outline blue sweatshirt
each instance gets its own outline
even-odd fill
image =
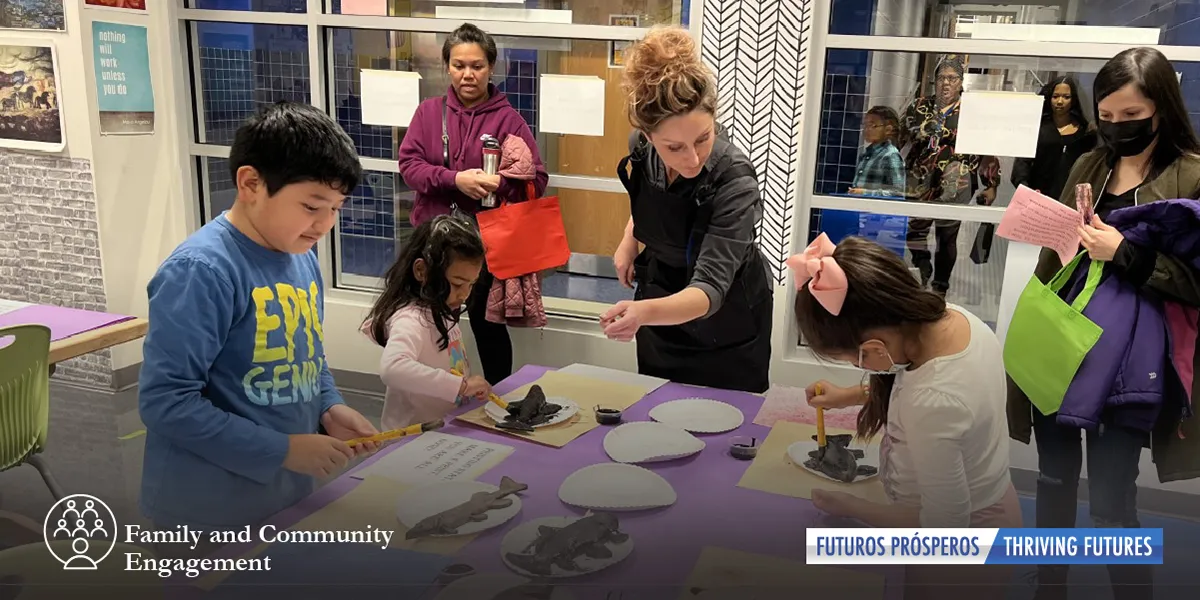
[[[261,522],[315,490],[315,478],[283,469],[290,434],[318,433],[321,414],[342,400],[326,364],[323,348],[323,283],[315,252],[299,255],[268,250],[239,231],[222,215],[189,237],[167,258],[148,285],[149,329],[143,348],[144,359],[139,379],[139,410],[147,431],[140,504],[144,514],[158,526],[188,525],[205,530],[240,527]]]

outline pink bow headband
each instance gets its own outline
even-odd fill
[[[838,315],[844,303],[847,291],[847,279],[845,273],[832,256],[836,247],[825,233],[821,233],[802,253],[787,259],[786,264],[793,272],[796,288],[801,290],[806,283],[814,298],[833,315]]]

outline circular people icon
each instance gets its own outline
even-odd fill
[[[116,541],[117,524],[115,516],[110,507],[98,498],[85,494],[73,494],[57,501],[48,512],[43,526],[47,548],[66,570],[96,570],[99,564],[111,553]]]

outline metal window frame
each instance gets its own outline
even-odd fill
[[[217,22],[253,25],[283,25],[308,27],[310,103],[328,112],[333,92],[332,44],[327,42],[327,32],[336,28],[400,31],[415,33],[450,33],[462,22],[458,19],[326,14],[323,0],[307,0],[306,14],[184,8],[182,1],[173,2],[168,6],[173,24],[172,47],[179,48],[173,68],[183,76],[177,77],[176,97],[181,115],[191,115],[190,119],[180,118],[177,123],[182,163],[190,166],[184,173],[185,196],[191,204],[193,230],[206,220],[204,194],[200,187],[207,180],[197,159],[203,157],[228,158],[230,146],[206,144],[197,36],[188,32],[195,22]],[[603,25],[499,21],[489,21],[485,25],[490,34],[505,37],[613,41],[637,41],[651,29]],[[322,276],[330,285],[328,295],[362,299],[367,295],[373,296],[382,285],[382,279],[337,273],[340,255],[340,227],[340,223],[317,246]],[[563,189],[624,193],[625,189],[617,178],[551,174],[548,186]],[[548,313],[576,317],[581,304],[598,304],[547,297],[545,301]],[[703,0],[693,0],[690,7],[688,30],[698,42],[702,28]],[[359,156],[365,170],[398,173],[398,166],[395,161]]]
[[[941,218],[989,223],[998,223],[1004,208],[967,205],[922,204],[902,201],[819,195],[814,193],[817,165],[816,156],[819,148],[827,51],[833,50],[864,50],[876,52],[939,53],[1026,57],[1038,59],[1093,59],[1106,60],[1126,49],[1141,45],[1124,43],[1093,43],[941,38],[831,34],[831,1],[813,0],[812,25],[805,86],[806,103],[802,121],[798,152],[801,162],[794,178],[795,210],[793,217],[792,253],[799,252],[806,246],[812,209],[819,208],[927,218]],[[798,346],[799,330],[792,310],[785,310],[786,326],[782,356],[785,363],[831,368],[829,361],[820,361],[807,346]],[[1200,46],[1155,45],[1171,61],[1200,62]],[[786,306],[791,306],[795,298],[795,287],[788,285]]]

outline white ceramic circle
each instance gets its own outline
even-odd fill
[[[744,414],[737,408],[725,402],[699,398],[688,398],[664,403],[651,409],[649,416],[656,421],[697,433],[722,433],[736,429],[744,423]]]
[[[509,573],[480,573],[454,581],[443,588],[434,600],[493,600],[503,593],[510,592],[504,597],[516,599],[524,597],[514,595],[515,588],[532,582],[528,579]],[[573,600],[574,596],[566,589],[562,587],[555,587],[550,596],[550,600]]]
[[[584,517],[546,517],[522,523],[508,532],[503,539],[501,545],[501,556],[504,563],[515,572],[525,576],[542,578],[546,576],[528,572],[514,565],[508,558],[508,553],[521,554],[533,551],[528,547],[538,538],[540,527],[546,526],[560,528],[567,526]],[[629,556],[633,549],[633,539],[629,536],[623,543],[610,542],[604,545],[613,553],[609,558],[593,558],[583,555],[574,559],[575,564],[580,567],[580,571],[567,571],[552,564],[550,578],[559,578],[579,576],[593,573],[617,563]]]
[[[567,421],[576,415],[579,411],[579,407],[574,401],[564,397],[547,397],[547,402],[560,405],[562,408],[550,419],[545,423],[539,425],[535,425],[534,429],[560,424]],[[489,418],[498,423],[505,420],[508,415],[507,411],[492,402],[487,402],[485,408],[485,412]]]
[[[577,470],[565,479],[559,489],[560,500],[567,504],[583,508],[605,511],[634,511],[669,506],[675,503],[677,495],[670,483],[653,471],[633,465],[618,463],[600,463]]]
[[[495,485],[476,481],[451,481],[419,486],[402,493],[397,503],[397,518],[406,528],[410,529],[426,518],[459,505],[469,500],[473,494],[480,492],[495,492],[499,487]],[[481,521],[470,521],[458,528],[456,534],[436,535],[430,537],[445,537],[472,534],[498,526],[510,520],[521,511],[522,502],[518,492],[503,497],[513,502],[509,506],[491,510],[486,513],[487,518]]]
[[[612,460],[621,463],[632,463],[655,462],[672,460],[692,455],[704,449],[707,444],[685,430],[668,424],[651,421],[629,422],[619,426],[607,433],[603,441],[604,450]]]
[[[824,479],[838,483],[846,483],[833,478],[822,472],[805,466],[805,461],[809,460],[809,453],[819,448],[818,444],[815,440],[809,441],[796,441],[788,447],[787,452],[788,458],[797,466]],[[864,457],[856,460],[858,465],[875,467],[875,474],[856,477],[852,484],[879,476],[878,448],[864,447],[851,445],[850,449],[864,450]]]

